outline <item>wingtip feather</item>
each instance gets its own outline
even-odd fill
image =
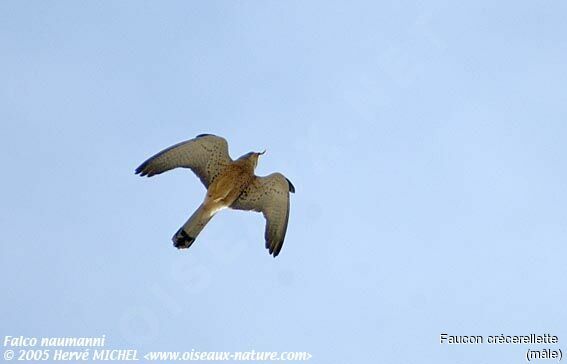
[[[295,188],[291,181],[287,178],[286,179],[288,183],[289,189],[289,190],[291,193],[295,193]]]

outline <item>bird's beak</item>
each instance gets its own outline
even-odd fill
[[[266,150],[263,151],[257,154],[262,155],[266,153]]]

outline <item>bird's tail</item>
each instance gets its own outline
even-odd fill
[[[189,248],[206,225],[211,219],[215,215],[210,210],[206,209],[202,203],[198,209],[194,212],[184,225],[176,232],[172,238],[175,247],[179,249]]]

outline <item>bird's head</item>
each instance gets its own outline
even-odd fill
[[[259,158],[261,155],[265,154],[266,150],[265,150],[261,152],[250,152],[246,154],[239,158],[239,160],[245,160],[252,165],[253,168],[255,169],[257,165]]]

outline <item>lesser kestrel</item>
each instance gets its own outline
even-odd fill
[[[136,169],[136,174],[149,177],[153,176],[178,167],[190,168],[199,178],[207,189],[204,201],[187,221],[172,237],[174,246],[180,249],[190,247],[204,227],[217,212],[225,208],[262,212],[266,220],[265,233],[265,246],[275,258],[280,252],[284,241],[288,223],[290,203],[290,193],[296,192],[293,185],[282,173],[275,173],[262,177],[256,176],[254,172],[260,155],[265,153],[250,152],[235,160],[231,159],[228,152],[228,145],[226,139],[210,134],[202,134],[193,139],[176,144],[158,153],[147,160]]]

